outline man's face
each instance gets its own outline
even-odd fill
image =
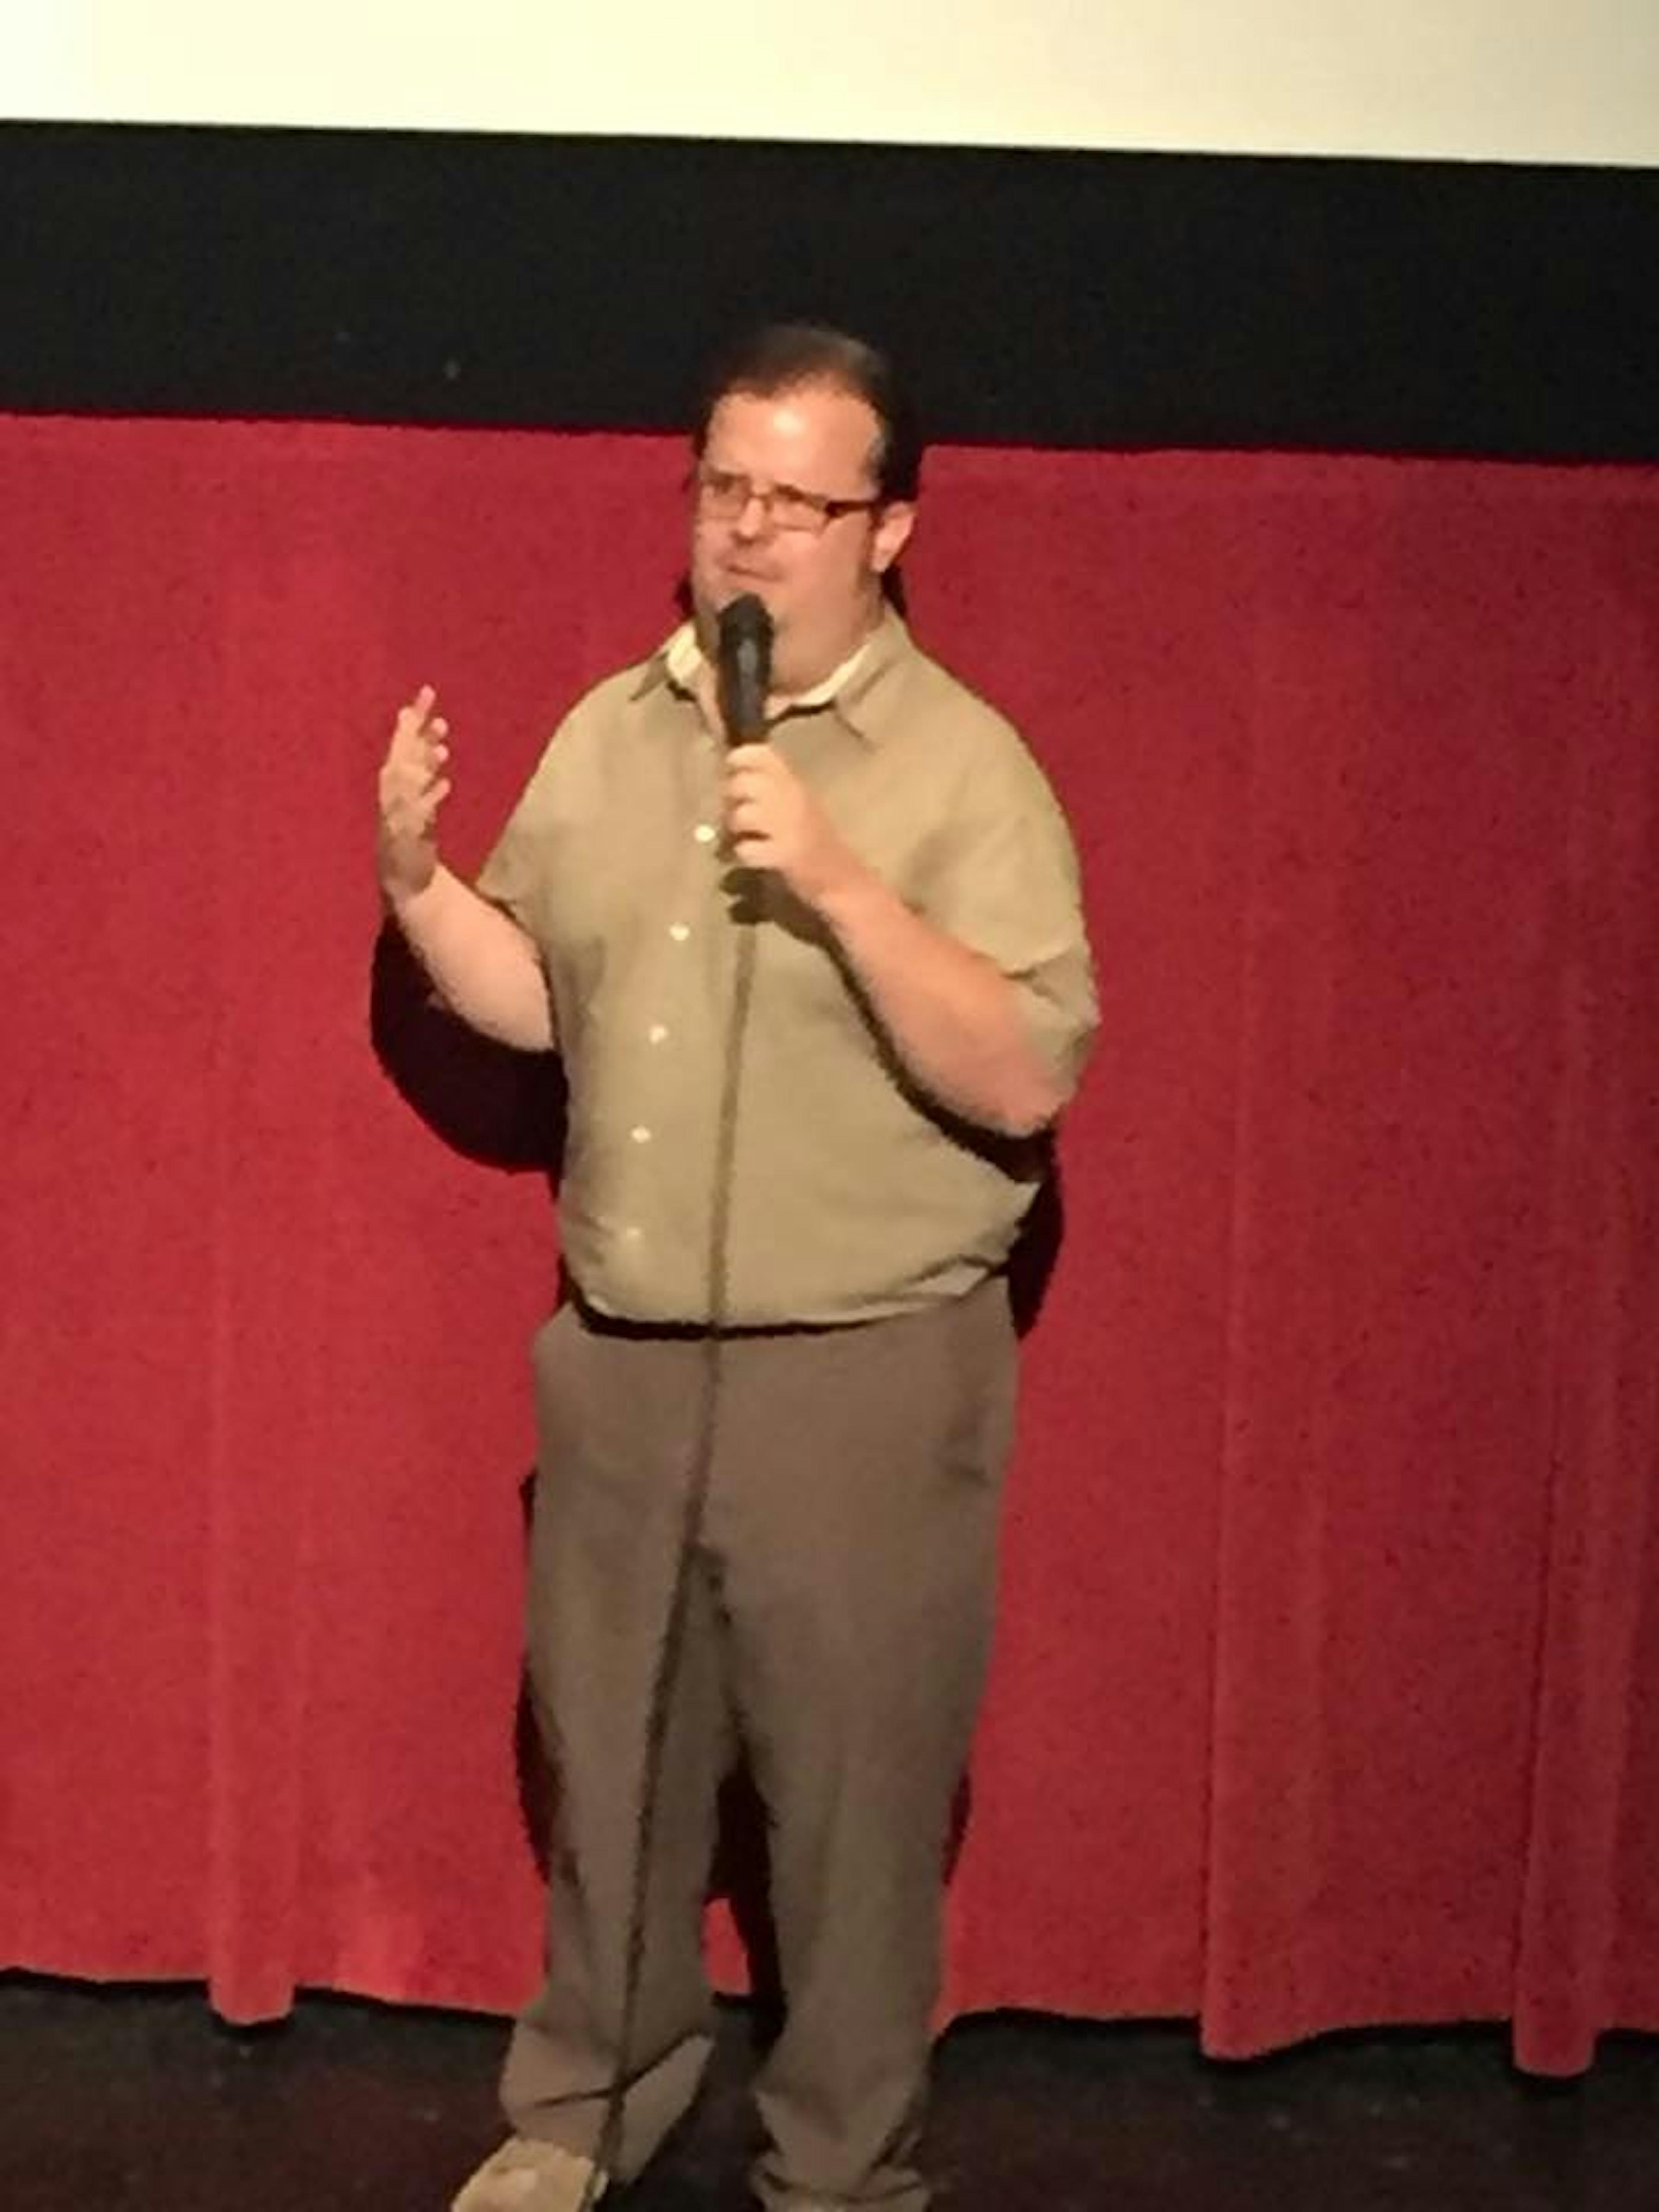
[[[774,684],[784,694],[811,688],[854,650],[880,612],[880,574],[896,559],[914,525],[913,509],[903,502],[836,515],[819,532],[781,528],[763,498],[751,496],[737,513],[715,516],[702,500],[694,506],[690,567],[693,603],[706,650],[721,608],[742,593],[753,592],[764,602],[775,623]],[[744,478],[762,493],[785,487],[834,499],[870,499],[878,489],[872,467],[879,428],[868,403],[832,385],[811,384],[768,397],[735,391],[718,402],[710,420],[702,466],[713,474]]]

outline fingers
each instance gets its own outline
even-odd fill
[[[399,709],[395,720],[392,736],[393,747],[428,746],[434,743],[441,743],[448,736],[448,722],[434,713],[437,695],[430,685],[422,685],[414,697]]]
[[[728,836],[735,840],[743,837],[769,835],[775,827],[776,809],[769,804],[767,794],[763,792],[743,793],[728,792],[724,810],[725,824]]]
[[[422,757],[429,781],[435,781],[449,757],[448,725],[440,718],[428,722],[426,734],[427,739]]]
[[[449,726],[446,719],[433,713],[436,695],[430,685],[422,685],[413,699],[398,711],[386,758],[387,769],[419,769],[429,783],[449,757]]]
[[[434,835],[437,812],[452,791],[449,779],[441,777],[418,788],[386,784],[382,787],[380,812],[385,829],[395,837],[426,838]]]
[[[726,756],[723,809],[726,835],[734,856],[749,865],[772,865],[799,831],[803,811],[803,795],[797,779],[778,753],[766,744],[737,746]]]
[[[727,757],[725,776],[724,798],[728,822],[738,806],[781,796],[791,788],[793,780],[786,765],[765,746],[737,747]]]
[[[433,686],[425,684],[398,709],[380,778],[380,812],[385,828],[395,837],[431,838],[438,809],[449,794],[453,785],[446,771],[450,755],[449,726],[446,719],[435,713],[436,694]]]

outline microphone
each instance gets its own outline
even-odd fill
[[[770,686],[773,621],[763,601],[754,593],[745,593],[729,601],[718,616],[718,689],[721,714],[733,744],[763,741],[767,732],[765,709]]]

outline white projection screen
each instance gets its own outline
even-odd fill
[[[733,0],[698,9],[658,0],[471,0],[437,8],[422,0],[293,0],[247,11],[216,0],[14,0],[0,52],[0,115],[12,120],[205,124],[1410,158],[1646,167],[1659,165],[1659,0],[841,0],[834,9],[795,9]]]

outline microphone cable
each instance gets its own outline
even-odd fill
[[[633,2079],[631,2054],[644,1965],[650,1869],[672,1692],[683,1649],[690,1592],[712,1477],[723,1372],[721,1349],[729,1308],[729,1236],[743,1053],[752,995],[760,918],[737,924],[740,930],[724,1050],[707,1256],[707,1318],[702,1334],[699,1398],[671,1597],[652,1682],[634,1839],[634,1859],[621,2013],[615,2065],[606,2092],[605,2116],[577,2212],[592,2212],[610,2178],[622,2140],[626,2098]],[[720,611],[720,670],[722,705],[733,744],[764,738],[772,634],[770,616],[757,597],[746,593]]]

